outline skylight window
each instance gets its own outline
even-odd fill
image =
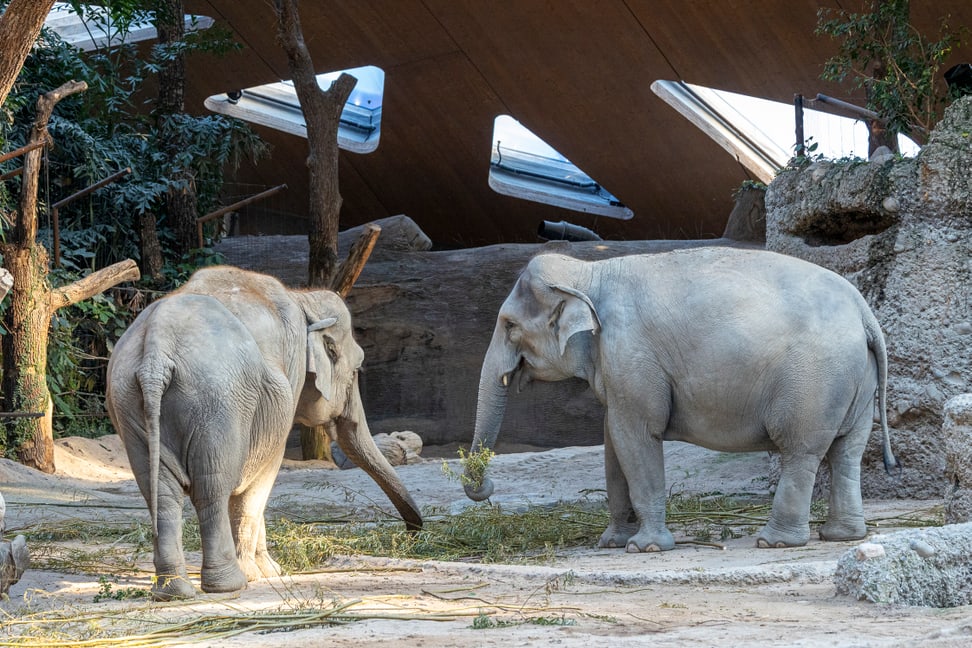
[[[102,7],[95,5],[86,5],[84,19],[75,12],[68,2],[55,2],[44,25],[55,32],[66,42],[84,51],[89,51],[117,45],[157,39],[157,33],[153,23],[154,13],[149,11],[139,12],[140,18],[128,26],[128,31],[124,34],[112,23],[108,14]],[[205,16],[185,15],[185,27],[187,31],[196,31],[209,28],[213,23],[213,19]]]
[[[488,184],[497,193],[592,214],[627,220],[633,218],[633,212],[567,159],[509,115],[500,115],[495,118]]]
[[[790,104],[675,81],[655,81],[651,89],[731,154],[761,181],[769,183],[794,155],[796,145],[794,107]],[[832,159],[847,157],[868,158],[868,128],[863,121],[811,109],[804,109],[804,136],[807,141],[817,145],[812,154]],[[921,148],[909,138],[899,134],[899,151],[905,155],[914,155]]]
[[[345,105],[340,118],[338,142],[340,148],[357,153],[369,153],[377,149],[379,143],[384,80],[384,71],[374,65],[317,75],[318,84],[325,90],[344,72],[356,78],[357,82]],[[292,81],[288,80],[245,89],[240,91],[210,96],[205,101],[206,108],[212,111],[306,138],[306,123]]]

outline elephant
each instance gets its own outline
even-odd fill
[[[777,451],[781,458],[781,473],[768,520],[755,539],[758,547],[799,547],[810,541],[809,514],[815,475],[825,456],[831,469],[828,518],[818,531],[821,540],[855,540],[867,535],[860,485],[861,460],[873,426],[876,391],[883,437],[883,460],[888,472],[898,465],[891,449],[886,416],[887,352],[881,328],[863,297],[845,278],[812,263],[764,250],[712,247],[585,261],[550,252],[531,259],[501,307],[481,369],[472,453],[495,446],[510,389],[536,381],[556,381],[575,377],[586,380],[604,410],[604,459],[610,523],[598,541],[599,548],[624,548],[630,553],[673,549],[675,539],[665,523],[666,498],[663,441],[678,440],[722,452]],[[495,489],[490,479],[466,468],[465,494],[474,501],[486,500]]]
[[[279,574],[279,565],[268,555],[264,515],[266,503],[285,453],[286,442],[295,421],[309,426],[328,425],[343,451],[370,474],[394,504],[410,530],[422,528],[421,513],[403,483],[372,441],[360,396],[357,376],[364,353],[354,340],[350,312],[339,295],[327,290],[291,290],[269,276],[224,265],[197,270],[183,286],[145,308],[115,344],[108,364],[106,408],[126,450],[138,486],[150,510],[154,539],[155,578],[151,594],[158,600],[195,597],[196,591],[188,579],[182,545],[182,506],[187,494],[197,513],[202,543],[201,589],[205,592],[232,592],[244,588],[248,581]]]

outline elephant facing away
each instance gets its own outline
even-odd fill
[[[364,354],[353,338],[350,313],[338,294],[324,290],[294,291],[268,276],[229,267],[199,269],[183,287],[147,307],[119,339],[109,360],[106,408],[123,442],[139,487],[150,509],[154,533],[155,599],[190,598],[197,593],[188,579],[182,545],[182,507],[187,494],[198,515],[202,542],[201,589],[206,592],[230,592],[245,588],[247,581],[277,574],[280,569],[267,552],[264,508],[284,455],[286,441],[294,421],[309,425],[331,424],[342,450],[373,477],[394,504],[410,529],[421,528],[422,518],[406,488],[372,441],[360,398],[357,376]]]
[[[715,247],[586,262],[555,253],[532,258],[501,307],[481,371],[473,449],[492,447],[498,434],[510,385],[578,377],[586,380],[605,409],[605,464],[610,524],[599,540],[599,547],[624,547],[630,552],[669,550],[675,541],[665,524],[666,494],[662,441],[680,440],[723,452],[779,451],[782,471],[768,523],[757,536],[758,547],[801,546],[809,541],[809,511],[816,472],[825,456],[831,468],[829,514],[819,533],[824,540],[853,540],[866,536],[860,485],[860,463],[872,429],[875,395],[878,391],[885,467],[898,465],[891,451],[886,419],[886,348],[878,322],[857,290],[841,276],[805,261],[769,252]],[[477,501],[489,498],[494,486],[488,478],[465,487],[467,496]]]

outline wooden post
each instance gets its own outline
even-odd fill
[[[372,252],[381,233],[381,227],[373,223],[364,226],[364,230],[356,242],[352,245],[347,258],[338,269],[331,288],[343,298],[347,296],[356,281]]]

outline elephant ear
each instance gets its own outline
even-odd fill
[[[331,395],[333,383],[333,362],[328,350],[327,342],[330,337],[320,332],[332,326],[338,321],[336,317],[331,317],[315,322],[307,327],[307,372],[315,375],[314,383],[316,389],[325,400],[331,400]]]
[[[550,287],[558,292],[563,293],[565,298],[555,310],[551,318],[551,323],[555,328],[561,355],[565,353],[567,342],[574,334],[589,331],[596,335],[600,330],[601,324],[593,303],[587,295],[571,287],[562,285],[554,285]]]

